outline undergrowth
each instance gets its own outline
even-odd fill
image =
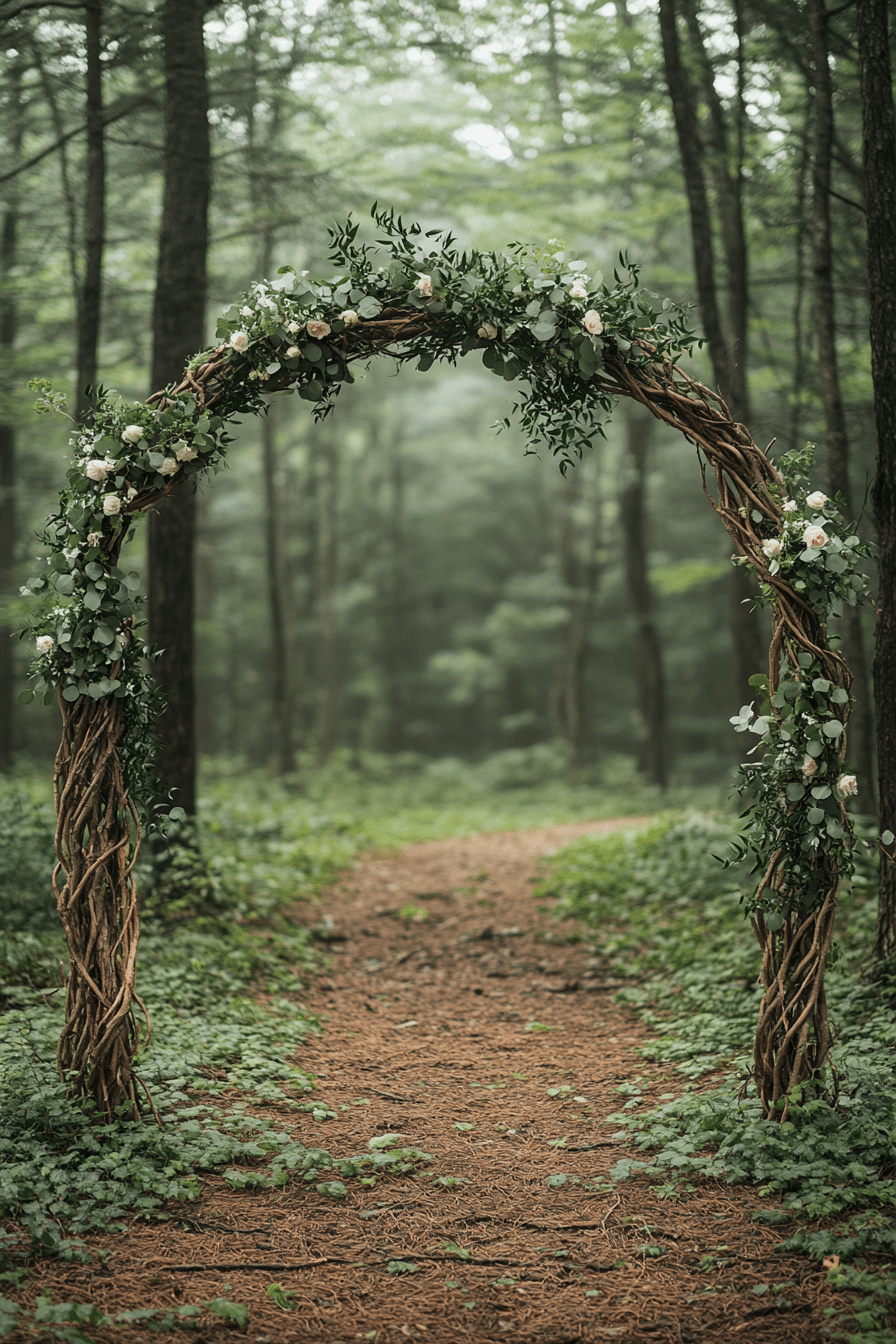
[[[595,930],[594,959],[632,981],[618,995],[654,1027],[655,1039],[642,1052],[649,1057],[673,1062],[686,1081],[681,1097],[644,1112],[637,1087],[623,1110],[608,1119],[645,1159],[621,1159],[611,1175],[617,1181],[639,1172],[654,1178],[658,1195],[686,1199],[689,1176],[758,1186],[758,1194],[778,1196],[777,1206],[755,1209],[756,1220],[784,1223],[849,1217],[823,1231],[798,1230],[783,1244],[826,1264],[830,1286],[855,1295],[850,1319],[832,1318],[825,1328],[827,1337],[873,1344],[892,1340],[896,1287],[896,1065],[892,1008],[894,988],[861,978],[873,932],[875,871],[869,850],[860,844],[858,872],[850,890],[841,892],[840,934],[826,980],[831,1015],[839,1032],[834,1057],[840,1089],[836,1105],[806,1093],[796,1099],[786,1124],[765,1121],[749,1077],[749,1060],[743,1055],[752,1039],[761,991],[757,985],[758,947],[738,901],[751,890],[752,875],[737,864],[723,868],[735,822],[695,815],[662,817],[641,830],[577,842],[557,855],[537,895],[555,899],[557,919],[575,916]],[[723,1063],[732,1070],[720,1087],[696,1081]],[[859,821],[859,836],[873,828]]]

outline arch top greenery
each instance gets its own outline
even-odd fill
[[[186,479],[208,471],[222,461],[236,416],[263,411],[270,395],[294,390],[318,418],[329,414],[356,361],[383,354],[421,369],[479,350],[486,368],[519,386],[516,414],[531,450],[546,444],[564,470],[587,446],[621,396],[637,401],[696,444],[707,493],[774,618],[768,670],[753,679],[760,702],[731,719],[737,730],[756,733],[762,758],[741,768],[754,800],[744,843],[762,876],[750,912],[763,950],[764,995],[755,1045],[755,1080],[768,1116],[786,1115],[791,1089],[810,1080],[823,1087],[831,1050],[822,982],[839,878],[850,871],[851,826],[843,802],[857,787],[844,765],[850,676],[824,624],[845,603],[856,604],[865,587],[854,566],[868,550],[843,524],[835,501],[808,487],[809,453],[770,462],[716,394],[684,372],[679,359],[697,343],[683,308],[640,289],[637,269],[622,256],[611,285],[555,246],[460,252],[451,238],[374,208],[378,239],[361,245],[355,222],[330,230],[336,277],[322,284],[285,266],[273,281],[259,280],[218,322],[216,345],[192,359],[181,382],[137,404],[100,389],[90,425],[74,430],[67,485],[44,531],[46,566],[22,591],[35,595],[33,692],[59,702],[64,727],[55,772],[58,862],[53,884],[72,959],[58,1064],[76,1093],[90,1097],[110,1116],[122,1105],[140,1110],[133,1060],[141,1040],[136,1021],[137,906],[132,873],[140,840],[139,820],[154,797],[152,723],[159,706],[139,632],[139,578],[119,563],[130,525]],[[40,381],[38,409],[62,411],[65,400]]]

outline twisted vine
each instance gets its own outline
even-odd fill
[[[263,413],[268,395],[292,389],[325,417],[356,362],[383,355],[421,369],[477,350],[492,373],[522,385],[516,411],[530,444],[546,443],[565,469],[582,451],[620,396],[637,401],[697,446],[705,491],[774,615],[767,674],[753,679],[764,699],[758,715],[747,705],[733,723],[765,740],[764,761],[743,767],[745,783],[759,792],[750,847],[763,875],[751,911],[762,950],[763,997],[755,1040],[754,1077],[766,1115],[781,1119],[806,1083],[822,1087],[828,1075],[831,1040],[824,990],[824,962],[831,943],[838,878],[848,867],[850,830],[841,780],[833,782],[844,752],[850,672],[826,636],[825,617],[836,601],[857,599],[850,572],[861,549],[858,538],[831,538],[809,518],[788,519],[800,506],[785,496],[790,484],[718,397],[680,368],[678,360],[695,342],[682,309],[639,288],[637,270],[624,259],[611,287],[558,248],[460,253],[449,236],[426,252],[419,227],[374,209],[383,237],[374,245],[356,245],[356,224],[332,231],[334,260],[344,273],[322,284],[284,267],[277,281],[261,281],[218,321],[218,344],[192,359],[180,382],[137,404],[103,393],[90,426],[74,433],[69,485],[45,531],[50,572],[31,579],[26,591],[44,596],[32,674],[45,700],[58,698],[64,727],[56,764],[57,862],[54,885],[72,962],[58,1066],[76,1095],[90,1098],[108,1116],[141,1108],[133,1062],[142,1040],[133,1009],[147,1013],[136,991],[137,912],[133,873],[142,833],[138,816],[153,796],[151,724],[156,707],[138,629],[135,578],[118,567],[123,544],[134,521],[184,481],[218,463],[226,451],[228,424],[241,412]],[[60,409],[58,394],[38,383],[43,409]],[[811,510],[829,502],[818,492],[806,498]]]

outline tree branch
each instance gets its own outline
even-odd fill
[[[38,153],[8,172],[0,175],[0,183],[7,181],[35,166],[48,156],[60,149],[73,138],[83,133],[86,129],[86,122],[66,133]],[[103,125],[110,125],[122,119],[142,105],[151,101],[150,95],[142,94],[131,98],[116,110],[104,115]]]

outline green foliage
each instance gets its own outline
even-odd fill
[[[105,1314],[93,1305],[67,1302],[56,1303],[46,1296],[40,1296],[33,1311],[24,1310],[0,1296],[0,1340],[15,1332],[43,1339],[51,1338],[73,1344],[93,1344],[92,1339],[79,1327],[142,1326],[154,1332],[179,1328],[194,1328],[202,1316],[211,1316],[244,1331],[248,1324],[248,1308],[243,1304],[220,1297],[171,1309],[155,1308],[128,1310],[112,1315]]]

